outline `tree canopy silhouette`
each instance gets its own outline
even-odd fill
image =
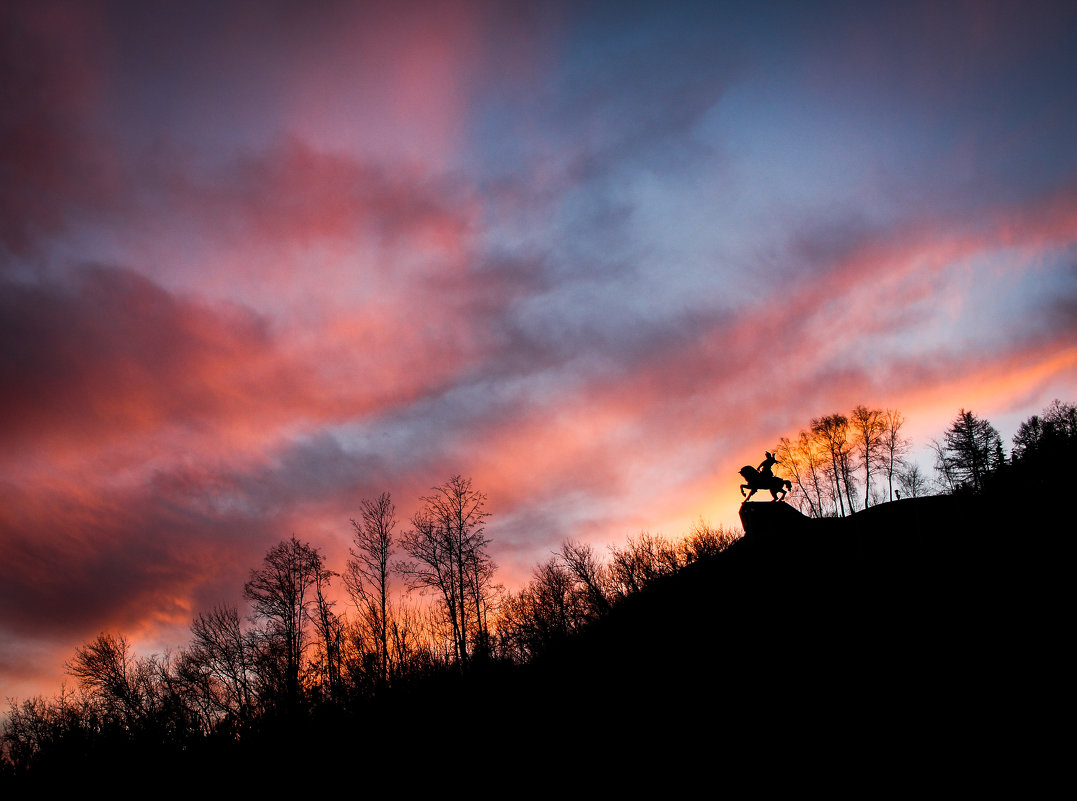
[[[965,487],[976,493],[982,492],[987,476],[1005,463],[1001,438],[994,426],[985,419],[977,417],[972,411],[961,409],[944,436],[940,456],[944,463],[943,467],[956,485]]]

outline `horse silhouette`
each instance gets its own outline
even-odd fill
[[[774,476],[766,476],[750,465],[746,465],[738,472],[747,482],[740,487],[742,496],[745,496],[745,490],[751,490],[746,496],[744,502],[748,501],[758,490],[769,490],[774,501],[784,500],[785,496],[792,488],[791,481]]]

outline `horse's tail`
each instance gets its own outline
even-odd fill
[[[784,484],[788,491],[792,491],[792,482],[789,480],[784,480]]]

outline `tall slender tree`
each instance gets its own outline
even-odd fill
[[[853,441],[852,446],[856,451],[860,467],[863,471],[864,479],[864,509],[869,506],[870,500],[871,476],[879,458],[880,442],[883,430],[882,421],[883,411],[859,404],[853,410],[848,421],[853,433]]]
[[[904,423],[904,417],[899,411],[892,409],[886,409],[880,418],[881,426],[881,432],[879,442],[879,461],[881,468],[887,475],[889,501],[894,499],[894,481],[905,467],[905,457],[910,448],[910,441],[901,434]],[[919,485],[914,479],[914,485],[919,489]]]
[[[830,459],[830,476],[833,482],[841,516],[846,516],[846,504],[851,514],[855,510],[851,486],[852,482],[850,465],[849,426],[848,418],[840,414],[834,414],[811,420],[811,429],[813,434],[818,437]]]
[[[837,509],[838,502],[835,497],[835,486],[828,482],[826,474],[826,462],[829,452],[818,433],[801,430],[795,442],[782,436],[777,449],[780,463],[801,491],[795,495],[795,502],[803,512],[805,503],[810,516],[821,517],[828,513],[827,504],[833,499],[833,509]]]
[[[375,643],[378,651],[378,665],[379,679],[384,682],[389,678],[389,634],[391,558],[396,548],[395,529],[397,524],[394,505],[387,491],[374,500],[364,499],[361,503],[360,521],[352,520],[353,542],[344,577],[345,584],[359,613],[361,623]]]

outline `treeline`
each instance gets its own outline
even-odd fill
[[[1077,406],[1055,400],[1047,409],[1023,422],[1014,437],[1011,457],[1006,456],[1000,434],[990,422],[965,409],[961,409],[944,433],[927,444],[934,455],[934,480],[930,480],[917,463],[909,459],[913,443],[902,434],[905,419],[899,411],[857,405],[849,415],[838,413],[812,419],[809,426],[794,439],[782,436],[775,450],[781,472],[786,473],[797,489],[787,499],[805,514],[815,517],[846,516],[866,507],[901,497],[912,498],[931,493],[983,493],[992,477],[1021,475],[1038,480],[1037,471],[1048,471],[1077,441]]]
[[[621,548],[612,547],[608,561],[601,561],[591,546],[570,541],[563,544],[557,553],[534,569],[529,584],[515,593],[507,593],[501,602],[498,618],[498,656],[517,664],[525,663],[609,613],[613,607],[662,578],[674,575],[689,564],[720,553],[740,536],[738,532],[711,527],[700,519],[684,539],[673,540],[643,532]]]
[[[1077,405],[1055,399],[1046,409],[1022,422],[1012,440],[1012,450],[1009,457],[1004,453],[1000,434],[989,422],[966,410],[961,410],[942,438],[931,443],[936,458],[935,467],[941,491],[978,494],[1004,487],[1011,492],[1033,492],[1047,490],[1057,493],[1057,474],[1060,466],[1070,462],[1077,447]]]
[[[189,644],[177,652],[139,657],[125,636],[105,633],[77,649],[65,668],[76,684],[54,697],[12,701],[2,735],[4,771],[11,776],[47,776],[107,758],[148,752],[153,759],[178,758],[210,742],[226,746],[284,729],[302,728],[317,719],[361,718],[375,706],[385,712],[395,695],[430,681],[522,664],[607,615],[627,597],[694,561],[720,552],[739,535],[701,522],[679,541],[644,533],[602,557],[589,545],[569,541],[534,571],[528,585],[513,593],[495,584],[486,531],[486,495],[456,475],[430,492],[402,532],[390,493],[363,501],[352,525],[352,544],[343,571],[330,570],[320,549],[293,536],[270,548],[243,587],[246,610],[224,604],[194,617]],[[339,581],[347,593],[347,609],[340,609],[330,589]]]

